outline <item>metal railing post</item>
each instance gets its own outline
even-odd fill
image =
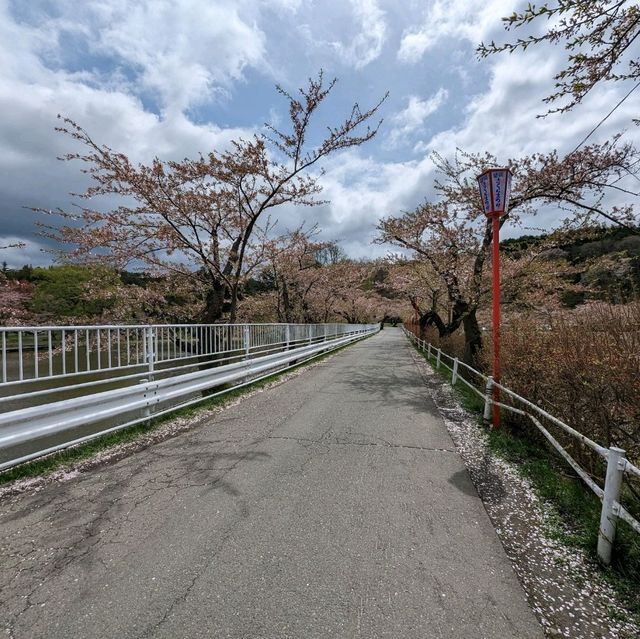
[[[6,333],[2,331],[2,383],[6,383],[8,379],[7,374],[7,346]]]
[[[290,348],[290,325],[286,323],[285,330],[285,350],[289,350]]]
[[[485,402],[483,416],[483,421],[487,425],[491,423],[491,410],[493,399],[493,384],[494,382],[493,377],[489,376],[487,380],[485,392]]]
[[[244,360],[248,360],[250,355],[250,327],[246,324],[243,329],[243,334],[244,356]]]
[[[310,325],[309,324],[307,329],[308,337],[308,341],[310,345],[312,342],[312,326]]]
[[[600,560],[605,566],[610,565],[617,524],[620,495],[626,460],[624,450],[616,447],[610,447],[608,451],[607,465],[597,547],[597,553]]]
[[[438,369],[440,368],[441,360],[441,350],[442,349],[438,348],[437,356],[436,367]]]
[[[156,359],[155,350],[156,350],[155,346],[154,331],[153,327],[147,327],[143,330],[145,330],[146,356],[148,366],[149,374],[149,379],[152,381],[154,378],[155,361]]]
[[[452,386],[455,386],[457,382],[458,374],[458,365],[459,361],[457,357],[454,359],[452,373],[452,378],[451,382]]]
[[[427,345],[427,356],[429,360],[431,357],[431,345],[429,342]]]

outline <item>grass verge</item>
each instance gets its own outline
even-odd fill
[[[45,476],[57,471],[68,469],[74,465],[91,458],[99,453],[119,445],[130,443],[156,431],[163,425],[177,418],[193,417],[205,411],[215,408],[221,408],[254,391],[264,387],[297,370],[322,361],[363,340],[359,340],[287,368],[255,382],[239,388],[230,388],[221,394],[191,406],[180,408],[166,415],[101,436],[82,444],[70,447],[0,472],[0,485],[5,485],[18,480]]]
[[[593,561],[597,561],[596,549],[601,507],[600,500],[584,485],[582,481],[533,428],[528,428],[502,411],[501,429],[487,429],[489,448],[499,457],[515,465],[519,473],[529,481],[539,497],[554,508],[548,527],[548,534],[566,545],[577,547],[586,552]],[[617,529],[612,566],[602,571],[635,615],[640,615],[640,537],[624,522],[620,520]],[[452,389],[462,407],[476,417],[481,425],[485,401],[460,381]],[[451,372],[444,367],[436,368],[436,358],[416,349],[444,381],[451,383]]]

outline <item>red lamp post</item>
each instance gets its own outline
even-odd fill
[[[485,215],[492,220],[492,267],[493,277],[492,285],[493,337],[493,378],[495,382],[500,382],[500,324],[501,320],[500,301],[500,283],[499,240],[500,218],[507,214],[511,188],[512,172],[507,168],[493,168],[485,171],[477,178]],[[494,402],[493,407],[493,427],[498,428],[500,424],[500,409]],[[495,402],[499,401],[499,390],[494,387],[493,398]]]

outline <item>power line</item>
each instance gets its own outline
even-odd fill
[[[631,89],[610,111],[607,115],[602,118],[599,122],[578,145],[571,151],[570,155],[576,152],[597,130],[626,100],[640,85],[640,81],[631,88]]]
[[[640,80],[628,92],[598,123],[572,151],[567,155],[571,155],[577,151],[600,127],[629,97],[640,85]],[[600,212],[606,218],[624,228],[633,232],[638,233],[637,229],[629,226],[623,222]],[[640,181],[637,175],[633,174],[630,170],[625,168],[628,174]],[[611,186],[620,181],[625,176],[621,176],[613,182]],[[638,160],[632,164],[631,167],[638,163]]]

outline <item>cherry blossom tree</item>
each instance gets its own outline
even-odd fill
[[[311,239],[315,229],[307,232],[300,228],[266,244],[265,255],[267,259],[267,266],[263,269],[263,273],[275,289],[275,308],[277,321],[290,323],[317,321],[316,310],[312,308],[311,301],[314,289],[325,284],[326,277],[321,260],[321,253],[331,246],[325,242],[315,242]]]
[[[465,336],[465,360],[474,361],[481,347],[481,334],[477,318],[478,307],[488,288],[485,269],[492,237],[491,222],[484,217],[475,177],[488,167],[499,165],[497,159],[489,154],[482,155],[459,152],[452,161],[434,154],[438,177],[434,186],[440,198],[435,202],[426,201],[414,210],[383,219],[378,226],[379,234],[377,241],[410,250],[414,258],[425,263],[431,274],[436,276],[447,296],[450,312],[446,318],[433,306],[422,312],[420,321],[423,327],[434,325],[442,338],[448,336],[463,326]],[[631,145],[619,145],[615,141],[589,146],[560,159],[556,153],[536,154],[507,162],[515,176],[509,214],[501,219],[501,226],[508,222],[520,224],[523,213],[535,215],[540,205],[555,205],[567,210],[569,222],[585,224],[600,216],[623,225],[635,221],[634,206],[608,206],[606,197],[611,190],[618,191],[617,180],[626,172],[633,171],[639,156]]]
[[[33,295],[33,284],[26,282],[9,280],[0,272],[0,325],[7,326],[17,326],[31,323],[33,316],[29,309],[29,304]]]
[[[262,268],[263,280],[270,288],[266,291],[243,298],[240,308],[243,318],[259,317],[265,321],[322,323],[326,322],[345,321],[351,323],[365,323],[379,321],[386,316],[400,316],[406,305],[400,301],[395,293],[390,296],[387,290],[379,289],[375,280],[381,269],[381,263],[374,261],[356,261],[342,257],[343,253],[332,243],[314,242],[299,230],[274,242],[267,252],[268,258],[267,264]],[[327,260],[328,255],[334,256]]]
[[[351,260],[346,260],[328,267],[328,280],[326,289],[331,292],[331,296],[333,313],[343,320],[349,323],[367,323],[381,320],[385,313],[380,298],[371,281],[371,276],[377,265],[367,262],[358,262]]]
[[[204,293],[199,279],[185,279],[180,275],[167,274],[156,278],[145,278],[141,283],[124,283],[120,274],[110,269],[93,269],[91,278],[82,286],[81,299],[103,308],[99,321],[103,324],[141,323],[149,322],[158,323],[187,323],[202,315],[204,307]],[[74,323],[95,323],[95,317],[75,317]]]
[[[317,197],[321,190],[317,168],[321,161],[340,150],[361,145],[376,136],[380,122],[370,125],[386,96],[374,106],[363,111],[356,103],[342,122],[327,127],[324,136],[319,138],[314,128],[318,110],[335,87],[336,79],[327,83],[322,72],[295,96],[278,86],[277,91],[288,101],[289,126],[285,131],[266,124],[266,133],[234,141],[229,150],[212,152],[194,159],[167,161],[156,158],[149,164],[134,164],[126,155],[94,141],[82,127],[67,118],[58,130],[80,143],[84,150],[64,156],[64,160],[79,160],[93,183],[79,197],[80,203],[76,211],[55,211],[65,222],[61,228],[49,228],[45,231],[59,241],[73,246],[72,257],[111,264],[119,269],[131,264],[142,264],[150,271],[164,274],[171,273],[199,279],[205,291],[204,321],[235,320],[237,303],[243,281],[258,267],[264,257],[263,239],[268,235],[266,227],[258,234],[259,226],[271,210],[282,205],[312,206],[319,203]],[[120,205],[107,211],[87,205],[99,195],[120,198]]]
[[[442,280],[427,261],[417,260],[408,260],[400,256],[395,256],[392,263],[388,266],[388,274],[384,281],[378,286],[386,291],[395,291],[397,297],[404,299],[406,303],[398,305],[398,315],[413,319],[419,325],[421,338],[425,338],[426,328],[438,317],[449,317],[451,313],[450,305],[447,296],[443,294]]]

